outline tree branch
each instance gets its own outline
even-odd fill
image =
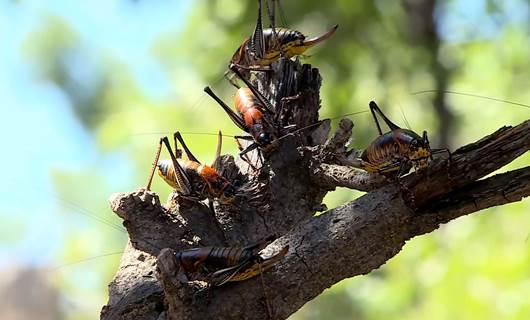
[[[355,168],[345,166],[322,163],[311,172],[313,181],[322,187],[326,187],[333,189],[336,187],[344,187],[361,191],[365,191],[367,192],[378,188],[389,183],[387,179],[384,176],[376,174],[372,174]]]
[[[478,180],[528,151],[530,144],[530,120],[514,127],[505,127],[477,142],[468,145],[454,152],[452,158],[436,160],[423,172],[412,173],[397,183],[344,166],[359,152],[346,148],[354,124],[343,121],[333,138],[326,140],[329,122],[312,133],[286,136],[257,173],[249,174],[229,161],[225,163],[224,174],[241,179],[245,194],[231,205],[216,204],[216,217],[209,215],[203,204],[184,203],[176,196],[163,208],[153,194],[141,191],[115,196],[112,201],[112,209],[123,218],[134,247],[126,250],[117,276],[110,287],[110,301],[102,312],[102,319],[266,319],[267,313],[264,297],[268,297],[273,319],[284,319],[327,288],[342,279],[371,272],[397,254],[408,239],[435,230],[442,223],[489,207],[521,200],[530,194],[530,167]],[[289,244],[289,253],[277,266],[263,274],[264,289],[260,277],[212,289],[205,294],[194,285],[180,283],[177,278],[179,267],[172,252],[195,246],[212,245],[244,245],[266,237],[275,233],[279,238],[265,249],[264,254],[270,254]],[[315,122],[318,117],[320,78],[316,69],[289,61],[282,61],[276,65],[271,80],[265,74],[258,80],[262,88],[270,88],[270,93],[302,97],[292,101],[279,118],[284,125],[294,124],[299,128]],[[315,217],[324,195],[336,186],[344,186],[370,192],[353,201]],[[154,257],[136,249],[158,256],[158,273],[154,269]],[[271,101],[280,101],[276,95],[270,94]],[[152,281],[155,273],[159,281]]]
[[[268,290],[275,293],[268,302],[273,306],[274,319],[284,319],[331,285],[343,279],[371,272],[385,263],[399,252],[407,240],[438,228],[441,223],[445,223],[458,217],[490,207],[517,201],[530,195],[530,166],[522,169],[502,174],[471,184],[465,189],[443,198],[433,204],[431,209],[420,213],[413,212],[398,195],[400,190],[394,186],[387,186],[364,196],[348,204],[332,210],[312,219],[275,242],[268,250],[276,250],[287,244],[292,248],[289,255],[274,270],[263,275]],[[185,309],[189,319],[202,319],[213,315],[219,319],[243,318],[248,319],[264,319],[263,289],[258,278],[241,284],[215,289],[214,299],[198,301],[192,307],[188,305]]]

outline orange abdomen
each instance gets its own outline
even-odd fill
[[[197,167],[197,171],[202,178],[207,182],[211,182],[216,181],[219,177],[220,176],[218,172],[213,168],[205,165],[201,165],[198,169]]]
[[[254,124],[262,122],[263,115],[259,108],[259,103],[249,88],[239,88],[234,98],[236,109],[242,116],[244,121],[248,128],[252,127]]]

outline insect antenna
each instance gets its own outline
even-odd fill
[[[170,135],[174,133],[174,131],[161,131],[157,132],[143,132],[131,134],[131,136],[158,135],[162,136],[163,135]],[[181,131],[180,133],[183,135],[198,135],[213,136],[218,137],[219,133],[199,132],[189,132]],[[232,137],[235,135],[226,134],[222,134],[223,137]]]
[[[119,254],[123,254],[124,251],[118,251],[116,252],[112,252],[103,254],[82,259],[70,262],[57,266],[51,268],[50,271],[54,271],[59,270],[63,268],[82,263],[87,262],[101,258],[106,257],[114,256]]]
[[[405,115],[403,108],[401,104],[397,104],[399,105],[401,115],[403,120],[406,125],[406,127],[410,130],[412,130],[410,125]]]
[[[118,231],[124,234],[128,234],[126,229],[122,226],[109,220],[104,218],[88,209],[82,207],[58,195],[55,195],[55,198],[66,206],[72,208],[75,212],[90,218]],[[159,251],[163,249],[149,241],[145,239],[140,239],[144,242],[149,245],[153,248]],[[110,255],[112,254],[107,254]]]
[[[57,194],[52,194],[60,204],[61,202],[63,206],[68,207],[78,214],[88,217],[120,232],[126,233],[126,229],[122,226],[108,219],[96,214],[93,212]]]
[[[458,95],[472,97],[501,102],[509,104],[527,108],[530,108],[530,105],[525,104],[516,102],[510,101],[503,99],[489,97],[476,94],[460,92],[447,90],[437,90],[431,89],[433,90],[424,90],[411,93],[411,95],[416,95],[428,93],[442,93]]]
[[[297,133],[301,131],[306,130],[319,125],[328,120],[334,120],[345,117],[360,114],[369,112],[367,111],[369,110],[365,110],[361,111],[344,114],[340,116],[329,118],[325,118],[327,119],[320,120],[314,123],[295,130],[283,136],[278,138],[277,141],[279,141],[285,138],[290,135]]]
[[[187,109],[191,111],[195,110],[198,106],[202,106],[207,96],[201,91],[194,97],[193,102]],[[215,79],[211,85],[211,86],[215,87],[226,77],[225,73],[230,71],[227,71]]]
[[[280,0],[266,0],[266,4],[267,10],[268,15],[271,26],[271,28],[275,28],[277,27],[276,20],[276,5],[278,8],[278,10],[282,26],[287,28],[287,23],[284,11]],[[269,4],[269,2],[272,2],[272,5]]]

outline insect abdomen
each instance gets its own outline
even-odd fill
[[[260,105],[258,101],[252,92],[249,88],[240,88],[237,92],[235,96],[235,102],[236,110],[242,115],[244,119],[246,124],[250,126],[254,123],[261,122],[263,115],[259,109]]]
[[[239,247],[214,247],[210,253],[206,263],[213,266],[223,268],[234,266],[240,263],[251,255],[249,251]]]
[[[371,163],[376,164],[387,161],[388,160],[395,155],[399,153],[399,147],[397,142],[393,139],[392,132],[390,132],[378,137],[378,138],[373,141],[363,153],[361,157],[362,159]]]
[[[179,189],[175,174],[175,169],[171,160],[167,159],[159,161],[157,165],[157,172],[159,176],[163,178],[163,180],[178,191],[183,191]],[[182,159],[177,159],[180,166],[185,170],[187,174],[191,176],[193,173],[197,174],[197,171],[201,165],[193,161],[186,160]]]

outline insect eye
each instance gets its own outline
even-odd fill
[[[269,134],[264,132],[263,132],[259,135],[259,139],[261,143],[266,144],[270,144],[271,142],[271,138]]]

